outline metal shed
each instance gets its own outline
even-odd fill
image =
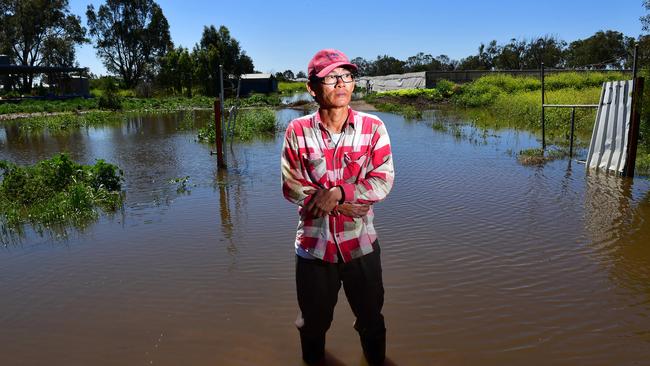
[[[277,92],[278,88],[276,78],[272,74],[268,73],[258,73],[256,74],[242,74],[240,78],[239,93],[241,96],[245,96],[251,93],[268,93]]]

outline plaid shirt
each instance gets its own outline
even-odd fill
[[[299,219],[295,245],[311,255],[328,262],[337,262],[337,248],[345,262],[372,252],[372,243],[378,238],[373,225],[374,214],[371,206],[366,216],[359,218],[355,218],[343,215],[335,210],[330,214],[320,218],[315,217],[304,209],[311,198],[303,192],[310,188],[329,188],[339,186],[343,187],[345,203],[370,204],[383,200],[392,188],[394,175],[393,163],[388,133],[382,121],[377,116],[349,110],[348,118],[343,126],[338,144],[334,144],[330,134],[322,123],[318,112],[294,120],[287,126],[281,160],[282,182],[283,194],[287,200],[298,205]]]

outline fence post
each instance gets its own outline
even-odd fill
[[[636,157],[640,124],[640,114],[641,110],[644,84],[644,77],[638,77],[633,80],[632,105],[630,119],[630,129],[628,135],[627,158],[623,172],[623,176],[630,177],[634,176]]]
[[[544,77],[545,79],[544,70],[544,64],[542,61],[541,66],[541,99],[542,105],[541,116],[542,138],[542,148],[544,151],[546,146],[545,141],[545,110],[544,106],[545,100],[545,82]]]
[[[215,140],[217,152],[217,164],[218,168],[225,168],[226,166],[224,159],[223,152],[222,127],[221,118],[222,118],[221,113],[221,103],[218,98],[214,100],[215,128]]]
[[[573,156],[573,152],[574,136],[575,116],[575,107],[572,108],[571,118],[571,122],[570,141],[570,160]]]

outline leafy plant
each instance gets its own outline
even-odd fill
[[[0,170],[2,174],[2,181],[0,185],[0,220],[6,228],[17,230],[25,223],[46,227],[56,224],[71,224],[77,226],[83,226],[99,215],[94,209],[98,207],[107,212],[114,211],[122,205],[121,185],[123,173],[119,168],[100,159],[93,165],[81,165],[71,160],[67,154],[58,154],[49,159],[44,160],[32,166],[19,166],[7,161],[0,161]]]
[[[269,108],[257,108],[253,109],[243,109],[238,112],[236,119],[234,131],[234,136],[241,140],[249,140],[260,134],[273,134],[277,129],[277,125],[274,111]],[[199,141],[215,143],[215,131],[213,126],[206,126],[199,129],[197,137]]]

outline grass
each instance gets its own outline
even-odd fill
[[[282,82],[278,82],[278,92],[281,94],[293,94],[298,93],[307,92],[307,90],[304,82],[290,82],[280,81]]]
[[[21,132],[27,133],[40,131],[44,129],[55,132],[60,131],[65,131],[78,128],[96,126],[122,121],[122,114],[118,114],[102,111],[93,111],[85,113],[67,113],[48,116],[40,116],[30,117],[12,120],[4,123],[17,125]]]
[[[524,129],[541,132],[541,81],[535,77],[521,77],[504,74],[493,74],[484,76],[470,83],[460,85],[444,80],[438,82],[435,89],[420,89],[402,90],[369,94],[363,98],[382,111],[414,116],[422,110],[436,108],[440,104],[448,104],[463,108],[454,110],[475,123],[478,127],[495,129],[504,128]],[[545,78],[546,104],[598,104],[603,82],[629,79],[631,75],[617,72],[609,73],[591,72],[587,73],[558,73],[549,75]],[[548,108],[545,112],[545,127],[547,143],[555,147],[541,157],[546,161],[566,156],[565,148],[569,143],[571,110],[567,108]],[[642,103],[641,127],[636,169],[637,174],[650,175],[650,106],[650,88],[646,84]],[[596,112],[595,109],[575,109],[575,147],[585,147],[590,139]],[[521,156],[530,161],[540,156],[525,151]],[[640,74],[650,81],[650,70],[644,70]],[[434,125],[434,128],[443,129],[443,125]]]
[[[70,224],[76,227],[83,227],[98,217],[98,209],[108,212],[113,212],[122,206],[123,198],[121,193],[122,171],[116,166],[99,159],[94,165],[82,165],[73,161],[65,154],[58,154],[49,159],[44,160],[32,166],[19,166],[7,161],[0,161],[0,170],[2,174],[2,181],[0,185],[0,221],[3,233],[13,230],[18,232],[24,224],[29,223],[36,228]]]
[[[74,99],[62,100],[46,100],[28,99],[24,100],[19,103],[4,103],[0,104],[0,114],[25,113],[38,113],[61,112],[68,112],[84,110],[97,109],[97,100],[93,99],[75,98]]]
[[[241,109],[238,113],[236,120],[234,132],[234,137],[240,140],[245,141],[250,140],[254,137],[262,134],[273,135],[277,130],[277,125],[274,111],[269,108],[257,108],[253,109]],[[199,141],[213,143],[215,142],[215,131],[213,126],[206,126],[199,129],[197,137]]]
[[[553,160],[562,159],[569,156],[569,152],[564,149],[550,149],[545,151],[540,148],[533,148],[520,151],[517,155],[517,160],[523,165],[542,165],[548,162]]]

